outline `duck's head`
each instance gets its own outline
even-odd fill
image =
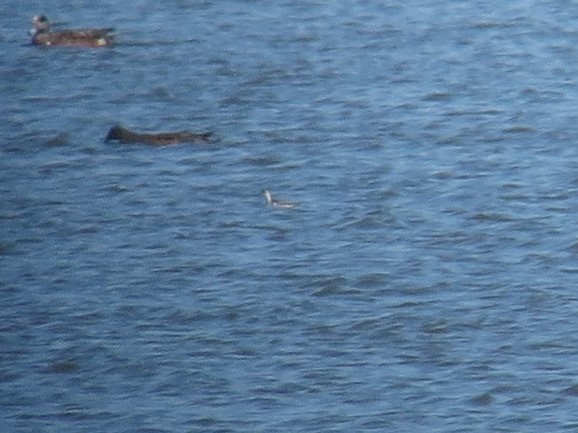
[[[113,126],[109,131],[105,139],[105,143],[106,142],[113,140],[119,140],[125,135],[127,131],[126,129],[122,127],[117,125],[118,126]]]
[[[48,18],[44,15],[37,15],[33,17],[32,21],[33,27],[32,32],[36,33],[44,31],[48,31],[50,27],[50,24]]]

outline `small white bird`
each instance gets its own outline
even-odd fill
[[[298,203],[282,201],[277,199],[273,197],[269,191],[265,189],[263,193],[265,197],[267,205],[275,207],[286,208],[293,208],[299,205],[298,204]]]

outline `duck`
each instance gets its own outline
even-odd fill
[[[269,190],[265,189],[264,188],[263,192],[267,205],[269,206],[281,208],[293,208],[298,206],[298,203],[292,202],[282,201],[278,199],[273,197]]]
[[[79,29],[74,30],[50,31],[50,23],[48,19],[45,15],[35,15],[32,20],[33,28],[31,31],[33,45],[50,46],[67,46],[90,47],[100,47],[112,45],[114,41],[112,33],[115,29],[109,28]]]
[[[132,131],[121,126],[117,125],[110,128],[104,142],[115,141],[123,143],[141,143],[158,146],[163,146],[187,142],[209,142],[213,132],[195,133],[186,131],[155,133],[140,133]]]

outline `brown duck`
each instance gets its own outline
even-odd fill
[[[83,29],[54,31],[50,31],[50,23],[48,19],[45,15],[35,15],[32,21],[34,27],[31,32],[33,36],[32,39],[32,44],[36,45],[51,46],[70,46],[93,47],[99,47],[111,45],[113,42],[112,28]]]
[[[160,146],[169,145],[185,142],[209,142],[212,135],[212,132],[200,133],[193,133],[185,131],[158,133],[138,133],[119,126],[114,126],[109,131],[105,139],[105,142],[112,141],[118,141],[124,143],[141,143]]]

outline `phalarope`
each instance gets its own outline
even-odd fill
[[[299,205],[297,204],[299,203],[282,201],[273,197],[269,191],[265,189],[263,192],[267,205],[275,207],[286,208],[293,208],[297,206]]]

